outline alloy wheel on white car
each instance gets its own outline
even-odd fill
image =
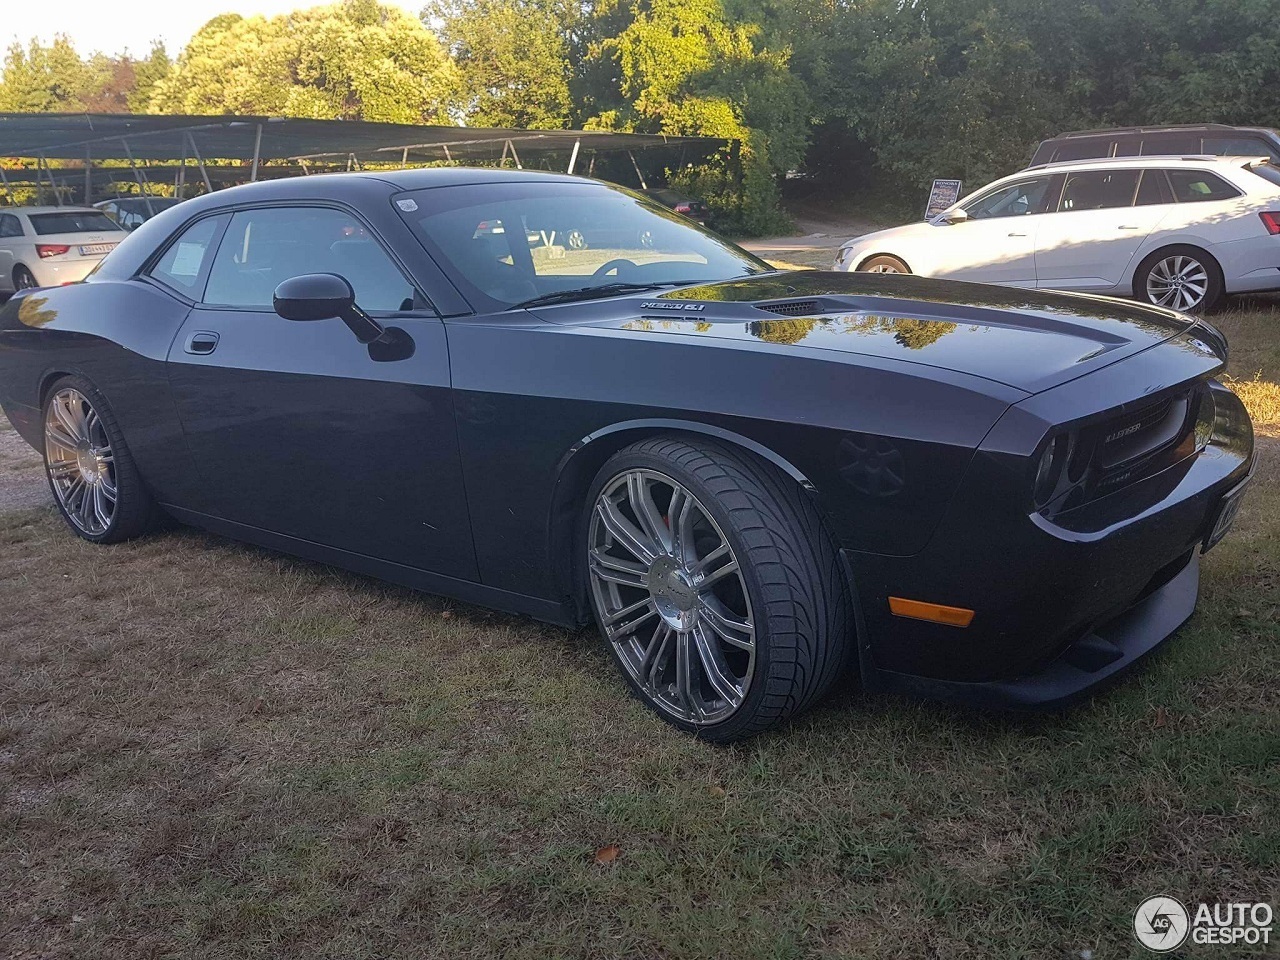
[[[1147,276],[1146,289],[1150,303],[1182,311],[1194,310],[1202,305],[1209,289],[1210,279],[1207,268],[1193,256],[1178,254],[1156,261]]]

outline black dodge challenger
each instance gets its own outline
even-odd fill
[[[50,486],[72,531],[104,544],[143,534],[160,516],[433,592],[572,626],[594,617],[631,688],[668,722],[722,742],[762,730],[814,704],[847,667],[865,686],[994,707],[1054,706],[1084,695],[1160,645],[1194,610],[1200,557],[1230,526],[1253,466],[1252,426],[1239,400],[1219,383],[1227,346],[1214,327],[1186,315],[1117,301],[889,275],[781,272],[638,194],[567,176],[459,168],[303,178],[248,185],[187,201],[142,224],[84,283],[18,294],[0,310],[0,403],[19,433],[44,454]]]

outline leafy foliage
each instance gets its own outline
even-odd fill
[[[270,18],[230,14],[216,17],[196,33],[167,76],[157,84],[149,105],[154,112],[230,114],[271,114],[326,119],[355,119],[396,122],[449,122],[449,108],[457,101],[458,73],[437,38],[424,25],[396,7],[382,5],[374,0],[348,0],[341,4],[304,10]]]
[[[254,113],[547,128],[568,127],[724,137],[736,143],[708,162],[667,171],[673,185],[708,200],[721,228],[750,233],[778,229],[780,188],[789,172],[805,173],[827,188],[892,198],[902,210],[917,211],[931,179],[942,175],[980,184],[1025,162],[1037,140],[1062,130],[1095,126],[1213,121],[1262,125],[1280,125],[1280,23],[1273,0],[429,0],[422,22],[374,0],[348,0],[272,18],[223,15],[206,24],[172,65],[161,48],[146,58],[78,56],[67,40],[9,48],[0,82],[0,111],[145,110],[160,112]]]

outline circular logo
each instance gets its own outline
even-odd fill
[[[1154,952],[1168,952],[1181,946],[1187,937],[1190,923],[1187,908],[1178,900],[1168,896],[1156,896],[1146,899],[1135,911],[1133,923],[1136,937],[1141,945]]]

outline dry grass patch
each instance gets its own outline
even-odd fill
[[[273,958],[431,957],[1042,958],[1132,955],[1131,912],[1142,898],[1163,891],[1188,900],[1273,900],[1280,889],[1280,442],[1261,440],[1258,477],[1232,536],[1205,558],[1201,609],[1166,651],[1121,686],[1067,715],[1025,718],[978,714],[846,690],[813,715],[740,747],[717,749],[676,734],[630,699],[597,639],[424,596],[187,530],[129,544],[99,549],[72,538],[47,509],[0,516],[0,955],[27,958]],[[1280,379],[1261,338],[1277,328],[1228,314],[1235,376]],[[615,843],[621,854],[599,865],[594,851]]]

